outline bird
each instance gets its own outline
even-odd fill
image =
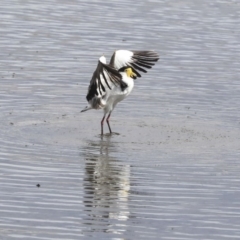
[[[101,135],[103,135],[103,129],[105,117],[111,135],[112,133],[109,120],[112,112],[118,103],[127,97],[131,92],[134,86],[134,80],[141,77],[139,71],[145,73],[148,71],[145,69],[150,69],[159,59],[159,54],[154,51],[140,51],[120,50],[116,50],[113,54],[108,64],[104,55],[99,58],[97,67],[93,74],[88,90],[86,98],[88,102],[88,106],[84,108],[81,112],[84,112],[93,109],[102,109],[104,113],[103,117],[101,121]]]

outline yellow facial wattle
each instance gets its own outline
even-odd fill
[[[136,76],[137,75],[133,72],[131,67],[130,67],[126,69],[126,72],[127,76],[132,78]]]

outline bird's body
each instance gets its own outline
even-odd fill
[[[127,76],[126,73],[121,73],[123,82],[126,83],[126,87],[124,87],[124,89],[118,86],[113,86],[113,87],[109,92],[108,90],[108,94],[105,106],[103,107],[104,111],[105,115],[106,114],[110,112],[114,109],[118,102],[119,102],[126,98],[131,92],[134,86],[134,82],[132,78]]]
[[[89,87],[87,97],[86,96],[89,106],[82,110],[82,112],[92,109],[103,109],[104,113],[103,118],[101,122],[101,133],[103,136],[103,123],[106,116],[108,113],[108,116],[106,120],[109,128],[110,133],[112,132],[109,124],[109,120],[111,113],[117,104],[125,98],[130,94],[134,86],[134,80],[138,77],[142,77],[137,70],[147,72],[144,68],[151,68],[154,64],[159,59],[158,54],[152,51],[139,51],[117,50],[113,55],[111,59],[109,64],[106,63],[106,59],[104,56],[100,57],[97,68],[93,74]]]

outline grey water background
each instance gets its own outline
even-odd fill
[[[3,0],[0,9],[0,158],[0,240],[23,239],[163,239],[240,239],[240,143],[240,82],[240,3],[236,0],[223,0],[209,1],[203,0],[135,1],[39,1]],[[111,119],[112,130],[121,134],[99,138],[102,111],[79,112],[86,106],[85,94],[98,59],[103,53],[109,60],[115,49],[154,50],[160,54],[160,59],[156,66],[135,83],[135,87],[131,95],[116,107]]]

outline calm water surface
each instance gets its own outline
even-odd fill
[[[55,240],[68,239],[166,239],[170,240],[201,239],[240,239],[240,162],[240,82],[240,3],[236,0],[198,1],[182,0],[134,2],[130,1],[82,1],[50,0],[44,3],[39,1],[3,0],[1,4],[0,43],[0,147],[0,238],[4,240],[23,239]],[[136,81],[134,91],[128,99],[118,105],[112,117],[112,128],[118,135],[99,137],[102,112],[98,111],[79,113],[86,105],[85,97],[88,85],[98,59],[103,53],[109,59],[115,49],[156,50],[162,58],[153,69]]]

